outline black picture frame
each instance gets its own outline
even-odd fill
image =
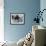
[[[25,23],[25,13],[10,13],[10,24],[13,25],[24,25]]]

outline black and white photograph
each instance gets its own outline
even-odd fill
[[[11,13],[10,16],[10,23],[13,24],[24,24],[24,18],[25,20],[24,13]]]

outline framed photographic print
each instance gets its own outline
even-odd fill
[[[10,24],[24,24],[25,22],[25,14],[23,13],[10,13]]]

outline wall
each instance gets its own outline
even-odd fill
[[[25,36],[30,30],[31,32],[32,26],[32,24],[36,24],[33,22],[34,17],[38,16],[36,14],[34,14],[40,10],[40,0],[4,0],[4,34],[5,38],[4,36],[5,40],[10,41],[17,41],[21,38]],[[25,24],[23,25],[11,25],[10,22],[10,12],[19,13],[25,13]]]
[[[43,23],[41,20],[40,25],[41,25],[46,27],[46,19],[45,21],[46,17],[46,10],[43,12],[42,18],[43,16]],[[40,7],[41,11],[44,9],[46,9],[46,4],[46,0],[41,0],[40,3]]]

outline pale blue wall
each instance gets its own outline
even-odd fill
[[[44,22],[40,21],[40,25],[45,26],[46,28],[46,10],[43,12],[42,18],[43,16],[43,21]],[[46,0],[41,0],[40,3],[40,10],[43,11],[41,10],[46,9],[46,4]]]
[[[27,34],[30,30],[31,32],[32,26],[32,22],[34,18],[35,16],[36,18],[36,16],[35,12],[40,11],[37,9],[40,9],[40,1],[38,0],[4,0],[4,27],[5,25],[4,30],[5,40],[12,41],[17,41],[21,38],[25,36],[25,34]],[[25,13],[25,24],[23,25],[11,25],[10,22],[10,12],[21,13]]]

